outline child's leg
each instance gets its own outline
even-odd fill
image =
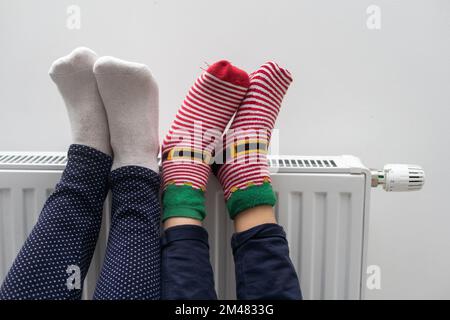
[[[214,284],[214,276],[210,260],[208,238],[208,233],[201,225],[189,224],[182,224],[165,229],[162,239],[162,299],[167,300],[197,300],[202,299],[213,300],[217,299]]]
[[[200,225],[205,216],[204,193],[210,171],[210,159],[213,150],[228,123],[244,96],[248,86],[248,75],[224,60],[214,64],[200,76],[190,90],[179,111],[163,144],[163,184],[165,189],[163,196],[163,215],[165,230],[162,241],[162,299],[216,299],[212,269],[209,258],[208,234]]]
[[[108,189],[108,177],[113,159],[109,154],[109,139],[105,114],[92,69],[96,56],[91,50],[80,48],[69,55],[56,61],[49,72],[65,101],[71,124],[74,143],[68,150],[68,162],[60,181],[56,186],[55,190],[46,202],[36,224],[17,257],[0,290],[0,299],[81,299],[82,287],[95,247],[101,223],[103,205]]]
[[[266,154],[273,128],[284,96],[292,80],[288,71],[269,61],[250,76],[250,87],[234,118],[226,137],[224,151],[217,159],[226,161],[222,164],[218,164],[216,173],[223,187],[230,217],[234,220],[237,233],[233,236],[232,243],[236,269],[237,295],[239,299],[301,299],[301,294],[297,276],[289,257],[288,245],[283,229],[276,224],[273,208],[277,200],[272,189]]]
[[[160,179],[158,174],[157,155],[159,147],[158,136],[158,88],[147,66],[128,62],[113,58],[105,57],[99,59],[95,65],[94,71],[107,114],[114,158],[110,178],[112,197],[111,225],[104,262],[94,295],[94,299],[160,299],[160,213],[159,197]]]
[[[260,299],[264,300],[271,299],[302,299],[298,278],[289,256],[289,248],[285,233],[282,227],[277,224],[275,218],[272,207],[268,206],[261,206],[246,210],[237,215],[235,219],[235,225],[237,233],[234,234],[231,241],[235,263],[237,290],[237,295],[238,299],[247,299],[251,300]]]

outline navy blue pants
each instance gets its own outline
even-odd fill
[[[68,162],[60,181],[44,206],[37,222],[15,260],[0,289],[0,299],[80,299],[84,280],[95,248],[101,224],[103,204],[110,187],[113,199],[111,223],[105,260],[94,295],[95,299],[160,299],[160,208],[158,198],[160,182],[158,174],[146,168],[130,166],[120,168],[111,172],[112,157],[90,147],[79,145],[72,145],[68,152]]]
[[[282,227],[276,224],[264,224],[240,233],[234,234],[231,241],[235,264],[237,298],[241,300],[293,299],[298,300],[302,298],[298,277],[290,259],[288,245],[285,233]],[[217,299],[214,284],[213,273],[209,258],[208,234],[205,229],[199,226],[191,226],[187,225],[169,228],[164,233],[162,239],[162,298],[168,300]]]
[[[111,157],[87,146],[71,145],[68,154],[68,163],[60,181],[44,206],[37,223],[20,251],[0,289],[0,299],[80,299],[84,280],[94,251],[101,224],[103,204],[109,188],[112,192],[111,225],[105,259],[94,295],[94,299],[159,299],[162,279],[162,298],[167,299],[216,299],[212,269],[209,259],[208,234],[204,228],[195,226],[180,226],[166,230],[162,239],[162,262],[160,258],[160,208],[158,198],[160,182],[159,176],[149,169],[135,166],[122,167],[111,172]],[[301,299],[301,294],[298,279],[289,257],[288,246],[283,229],[279,225],[267,224],[233,235],[232,244],[236,267],[237,295],[239,299]],[[164,271],[160,275],[161,264]]]

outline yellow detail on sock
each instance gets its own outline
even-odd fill
[[[187,147],[177,147],[173,148],[163,156],[163,161],[166,160],[172,161],[177,160],[189,160],[207,164],[209,165],[212,157],[210,153],[203,150],[196,149]]]

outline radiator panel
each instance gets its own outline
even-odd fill
[[[277,174],[274,180],[274,186],[279,195],[278,214],[280,224],[285,227],[290,245],[290,252],[291,258],[299,273],[304,295],[306,299],[358,299],[360,294],[360,280],[363,251],[363,231],[364,224],[362,212],[364,212],[364,187],[365,179],[364,175],[339,174],[304,174],[300,176],[291,174]]]
[[[278,197],[276,211],[279,223],[285,228],[290,245],[291,260],[299,274],[304,298],[309,299],[362,299],[361,285],[364,278],[362,272],[365,261],[367,211],[368,205],[368,182],[362,166],[359,171],[352,167],[346,168],[335,158],[336,167],[326,168],[280,168],[272,165],[272,176],[274,188]],[[45,200],[52,191],[61,174],[63,165],[52,170],[33,169],[21,170],[14,168],[10,170],[0,168],[0,281],[3,280],[12,262],[34,224]],[[235,280],[233,259],[230,247],[230,240],[233,233],[233,226],[227,214],[221,188],[213,177],[209,182],[207,194],[207,207],[208,215],[205,221],[205,227],[209,230],[211,259],[214,271],[216,287],[220,299],[235,299]],[[88,299],[92,297],[103,260],[109,224],[110,196],[105,205],[102,228],[97,247],[84,287],[83,298]]]

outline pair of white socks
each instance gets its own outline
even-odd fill
[[[50,68],[49,74],[57,86],[65,102],[71,124],[73,143],[86,145],[113,156],[113,170],[123,166],[134,165],[146,167],[158,172],[157,155],[159,150],[158,127],[159,108],[158,101],[158,87],[149,69],[146,65],[125,61],[111,57],[104,57],[98,58],[97,54],[88,48],[77,48],[72,53],[55,61]]]

